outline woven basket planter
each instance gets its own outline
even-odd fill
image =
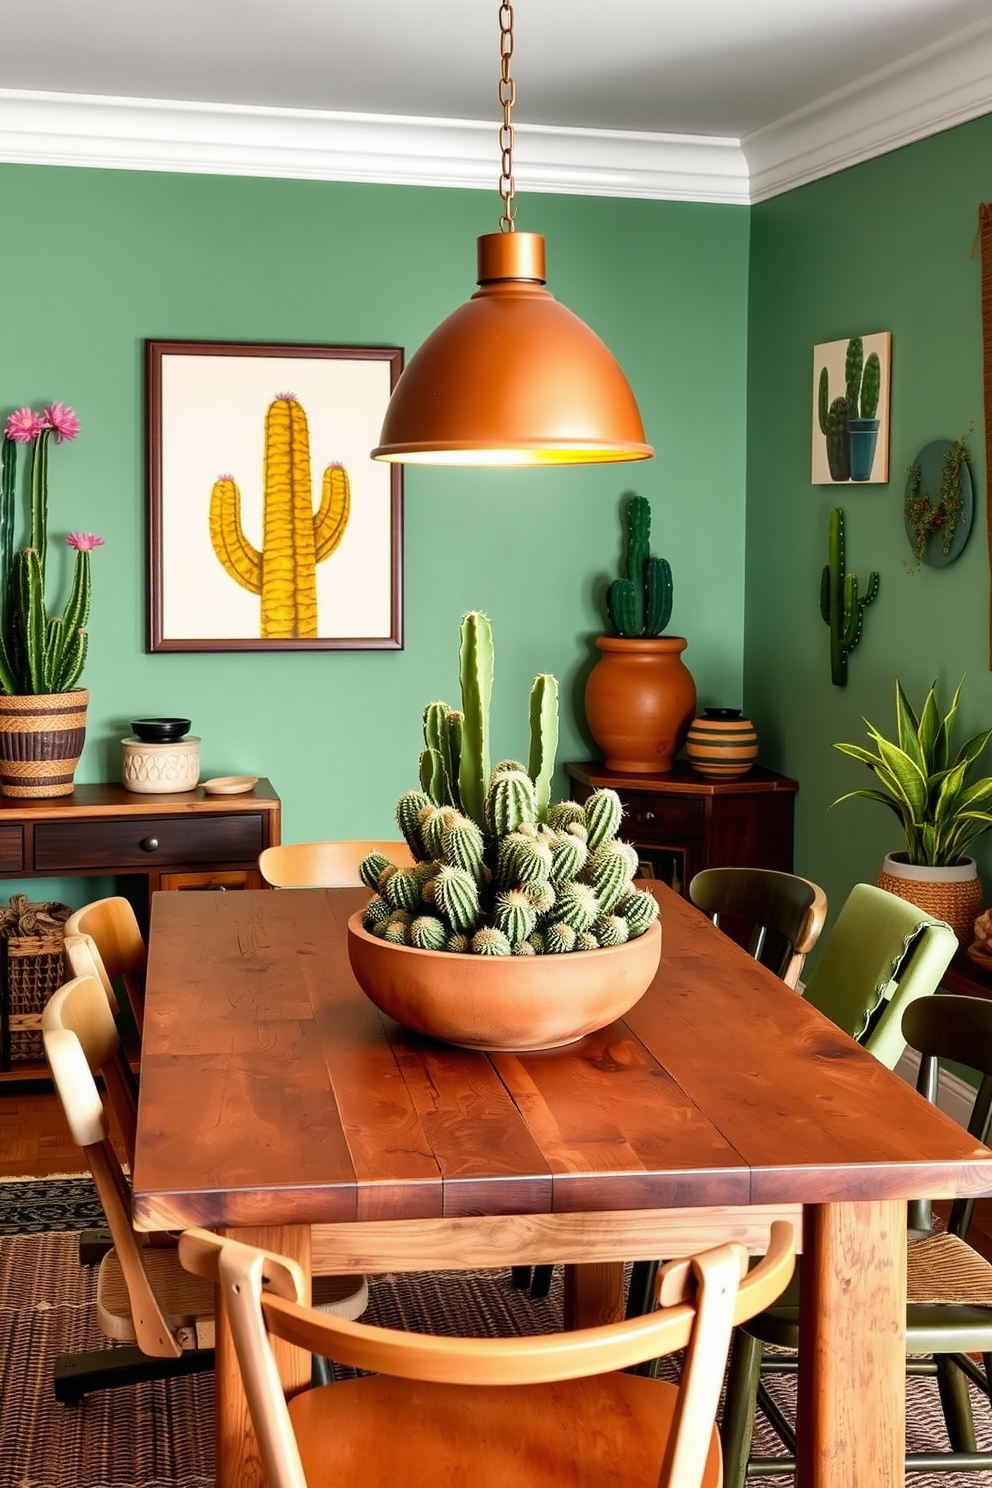
[[[31,695],[0,695],[0,790],[6,796],[22,798],[52,797],[72,794],[75,773],[83,747],[89,694],[86,688],[78,688],[66,693]]]
[[[974,921],[983,909],[983,890],[974,859],[965,857],[958,865],[948,868],[921,867],[902,861],[904,854],[893,854],[886,857],[876,882],[879,887],[917,906],[933,916],[946,922],[953,928],[962,946],[967,947],[974,939]]]

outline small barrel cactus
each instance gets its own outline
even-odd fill
[[[369,854],[361,866],[362,881],[374,892],[362,918],[365,929],[391,943],[421,949],[487,956],[562,955],[621,945],[647,930],[658,910],[652,897],[633,888],[638,853],[616,837],[623,817],[620,799],[613,790],[595,790],[584,805],[571,800],[553,804],[550,795],[558,733],[558,687],[547,674],[536,679],[529,698],[530,746],[527,766],[509,757],[488,768],[489,711],[494,659],[491,631],[485,616],[474,612],[463,620],[460,665],[463,709],[456,711],[443,702],[430,703],[423,714],[425,748],[420,759],[421,788],[405,792],[397,804],[397,821],[416,862],[413,867],[396,867],[378,850]]]

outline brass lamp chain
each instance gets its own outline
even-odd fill
[[[499,10],[501,73],[498,91],[498,97],[503,109],[503,122],[498,134],[501,152],[501,172],[499,182],[499,192],[504,207],[499,225],[500,232],[513,232],[515,211],[514,198],[513,159],[514,132],[511,122],[511,109],[515,99],[515,85],[510,73],[510,67],[513,51],[513,10],[510,4],[500,3]]]

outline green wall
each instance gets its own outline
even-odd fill
[[[894,731],[894,681],[898,677],[915,703],[936,678],[945,703],[965,673],[960,739],[992,723],[992,678],[989,673],[989,573],[986,543],[979,258],[970,259],[979,203],[990,195],[991,118],[986,117],[759,205],[752,212],[749,362],[745,697],[760,732],[763,760],[799,778],[795,866],[824,885],[835,909],[856,880],[874,881],[884,853],[903,846],[897,822],[884,807],[860,800],[829,810],[836,795],[875,783],[869,774],[831,748],[832,741],[864,742],[864,715],[888,735]],[[888,485],[811,486],[810,457],[813,344],[881,330],[892,331],[890,479]],[[907,469],[924,443],[936,438],[956,439],[974,423],[970,447],[976,486],[976,517],[972,537],[960,560],[944,570],[911,570],[902,514]],[[819,616],[819,579],[827,554],[827,523],[835,504],[846,511],[847,566],[864,582],[873,567],[880,575],[879,596],[865,614],[862,640],[850,658],[847,688],[831,685],[828,629]],[[992,869],[992,841],[978,844],[979,871]]]
[[[188,715],[200,737],[203,776],[247,771],[270,777],[284,799],[284,839],[390,835],[395,797],[415,782],[422,705],[437,695],[457,701],[457,630],[463,610],[482,607],[492,617],[497,648],[493,757],[524,749],[527,691],[537,671],[555,672],[563,690],[561,760],[591,756],[580,700],[601,618],[599,598],[619,554],[619,498],[632,488],[652,499],[657,550],[670,558],[676,578],[672,629],[690,637],[686,657],[704,703],[740,704],[742,694],[748,211],[742,208],[557,196],[521,198],[518,224],[547,235],[550,289],[604,337],[628,373],[658,457],[642,466],[525,472],[410,469],[406,477],[406,647],[397,653],[147,655],[144,650],[146,590],[142,348],[144,338],[400,344],[410,356],[429,330],[474,289],[475,237],[497,225],[496,193],[0,165],[5,231],[0,237],[0,286],[4,304],[0,410],[57,399],[73,405],[83,422],[78,443],[51,451],[50,530],[55,540],[74,527],[101,532],[108,544],[95,555],[90,657],[83,680],[92,694],[87,744],[77,777],[82,782],[119,778],[119,742],[133,716]]]

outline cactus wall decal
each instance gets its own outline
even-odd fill
[[[261,551],[248,542],[241,523],[241,494],[232,474],[219,477],[213,487],[210,508],[210,537],[215,554],[231,578],[249,592],[260,596],[260,634],[262,638],[317,638],[318,632],[316,567],[340,546],[350,515],[350,481],[343,465],[331,463],[323,473],[320,505],[315,513],[313,506],[308,426],[304,409],[291,393],[282,393],[270,403],[265,420],[263,482],[263,541]]]
[[[887,332],[864,336],[860,335],[814,346],[814,406],[812,480],[814,484],[848,482],[885,483],[888,479],[888,401],[891,336]]]
[[[830,629],[831,678],[834,685],[845,686],[847,679],[847,658],[860,639],[865,608],[876,598],[879,583],[877,570],[870,573],[864,597],[859,597],[857,576],[846,572],[844,514],[842,508],[835,508],[830,516],[828,543],[828,562],[822,571],[820,600],[821,616]]]

